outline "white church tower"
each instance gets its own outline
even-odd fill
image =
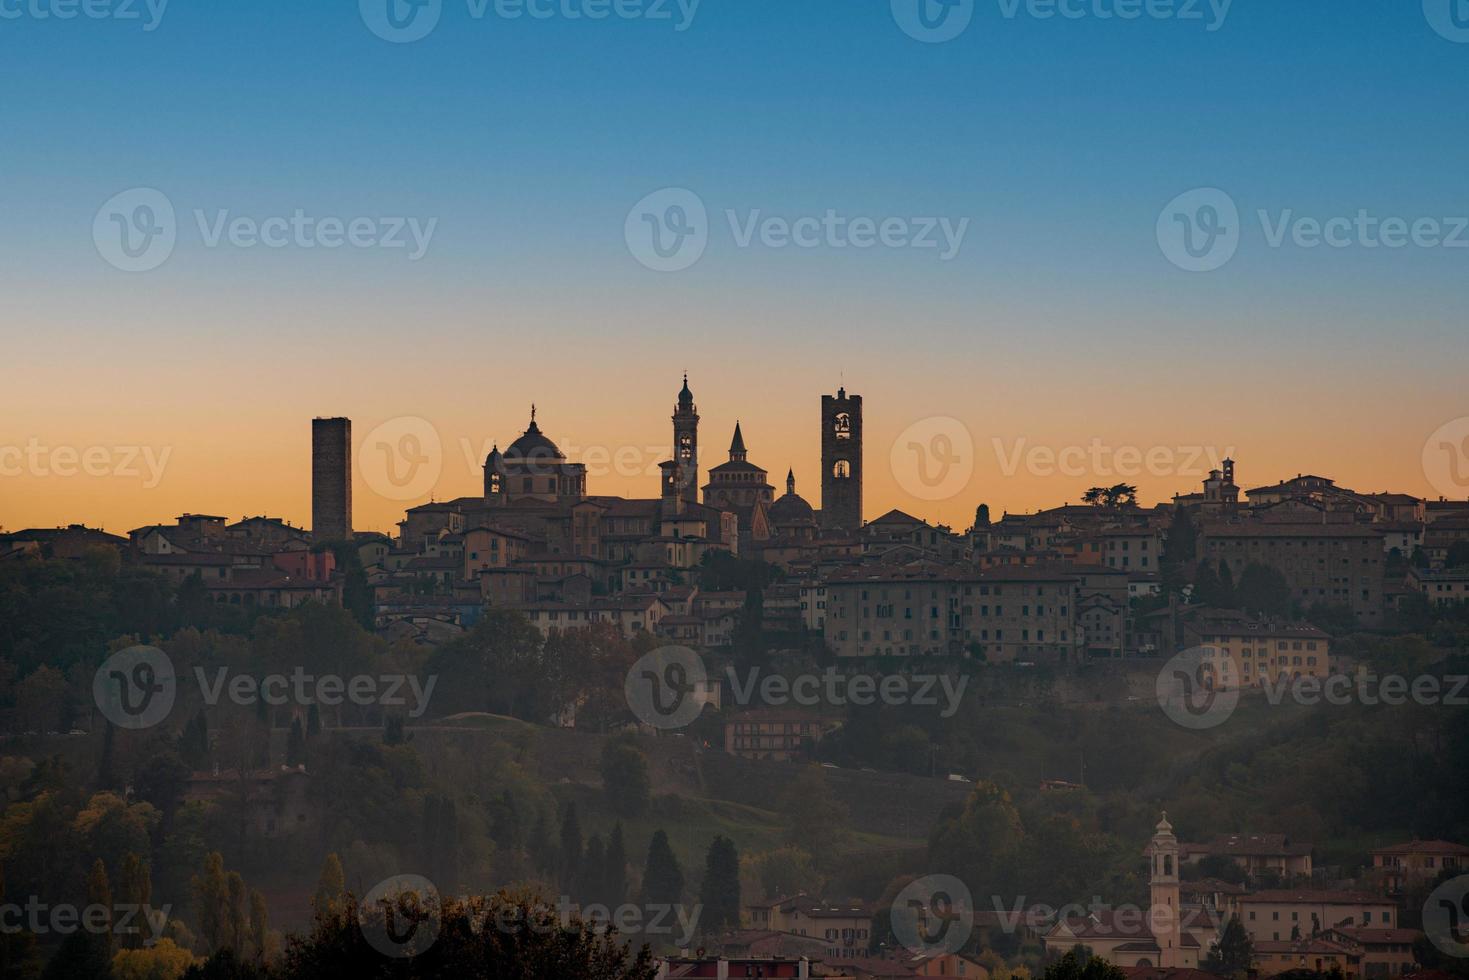
[[[1164,811],[1151,841],[1149,850],[1151,861],[1150,892],[1151,896],[1150,925],[1160,951],[1159,966],[1165,968],[1182,966],[1180,893],[1178,859],[1178,841]]]

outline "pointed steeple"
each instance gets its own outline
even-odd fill
[[[693,409],[693,395],[688,384],[688,376],[685,370],[683,377],[683,386],[679,393],[677,402],[679,410],[684,411]]]
[[[795,493],[795,479],[793,471],[793,468],[789,468],[786,483],[787,493],[794,495]]]
[[[737,421],[731,445],[729,450],[731,461],[735,461],[742,462],[746,461],[747,452],[743,438],[740,423]]]

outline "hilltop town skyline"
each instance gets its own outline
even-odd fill
[[[1188,439],[1170,418],[1136,429],[1157,437],[1128,439],[1120,426],[1096,418],[1001,431],[940,410],[917,416],[868,395],[864,517],[869,520],[894,508],[934,523],[965,529],[982,503],[995,515],[1032,513],[1081,501],[1088,487],[1128,483],[1143,506],[1170,502],[1175,494],[1194,492],[1211,469],[1234,457],[1244,488],[1270,485],[1304,474],[1322,475],[1366,492],[1401,492],[1436,500],[1455,485],[1424,471],[1424,445],[1405,442],[1376,458],[1396,460],[1393,468],[1369,464],[1358,454],[1343,455],[1325,439],[1299,447],[1227,438],[1229,425],[1211,425],[1219,440]],[[230,442],[183,433],[179,416],[159,416],[146,429],[159,437],[124,440],[115,422],[76,419],[52,436],[33,435],[5,445],[8,490],[0,527],[59,526],[76,522],[116,533],[181,512],[216,513],[234,518],[267,514],[306,528],[310,522],[310,436],[300,416],[285,420],[272,412],[267,428],[229,429]],[[673,450],[667,420],[679,376],[676,371],[659,405],[648,380],[625,408],[585,409],[586,396],[553,389],[514,405],[499,397],[480,423],[466,410],[429,414],[412,410],[412,398],[399,395],[400,414],[320,412],[354,419],[354,517],[359,530],[392,531],[406,507],[478,493],[488,448],[507,445],[523,432],[533,404],[544,428],[573,461],[589,463],[590,493],[637,499],[657,496],[657,464]],[[701,473],[722,460],[735,424],[741,424],[752,458],[768,469],[779,488],[791,469],[802,494],[821,507],[819,392],[794,389],[726,403],[727,383],[711,370],[690,378],[701,394]],[[429,489],[410,497],[374,492],[357,465],[364,438],[419,418],[432,426],[440,441],[440,473]],[[913,442],[971,439],[971,476],[936,489],[914,482]],[[109,452],[108,474],[90,477],[79,457],[100,447]],[[897,452],[904,465],[894,466],[893,444],[901,437],[909,448]],[[77,460],[54,454],[74,449]]]

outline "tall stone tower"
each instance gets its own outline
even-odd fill
[[[352,535],[351,421],[347,418],[318,418],[312,421],[312,536],[317,542],[349,540]]]
[[[685,372],[683,386],[679,394],[673,418],[674,454],[673,460],[677,465],[678,494],[686,503],[697,503],[699,483],[698,470],[698,427],[699,417]]]
[[[842,530],[856,533],[862,526],[862,397],[858,395],[848,396],[843,386],[835,396],[822,395],[822,469],[821,524],[823,530]]]
[[[1148,848],[1151,862],[1149,923],[1160,952],[1159,966],[1165,968],[1181,966],[1181,920],[1178,854],[1178,842],[1164,811]]]

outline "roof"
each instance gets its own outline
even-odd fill
[[[1347,891],[1278,889],[1262,891],[1242,896],[1239,902],[1251,904],[1308,904],[1331,905],[1387,905],[1392,904],[1390,899],[1363,892]]]
[[[1415,840],[1374,850],[1372,854],[1416,854],[1420,853],[1439,855],[1469,855],[1469,846],[1441,840]]]
[[[504,451],[503,456],[506,461],[527,460],[562,461],[566,458],[553,441],[544,435],[539,428],[535,416],[535,409],[532,405],[531,421],[525,432]]]
[[[1381,536],[1381,531],[1369,526],[1353,524],[1329,524],[1282,522],[1277,523],[1259,522],[1205,525],[1202,535],[1207,538],[1269,538],[1292,537],[1327,538],[1372,538]]]

